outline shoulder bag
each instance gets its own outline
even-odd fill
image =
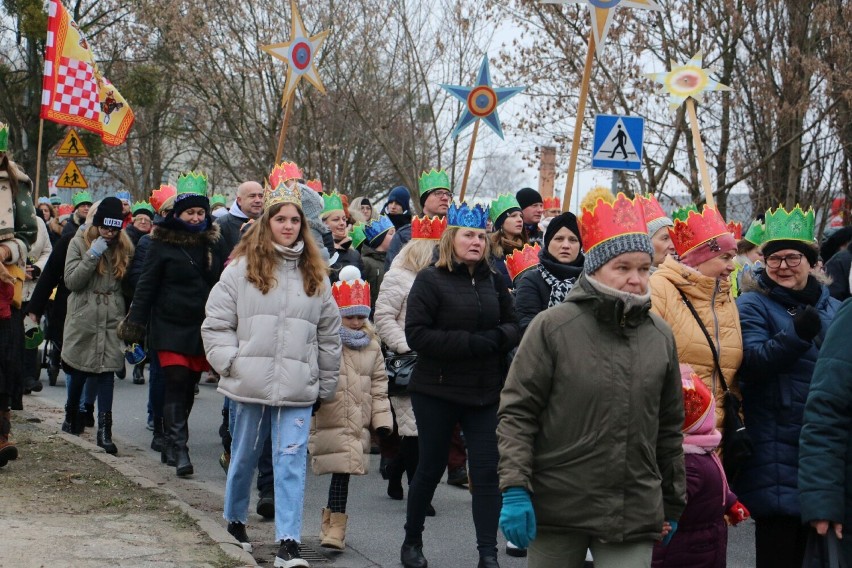
[[[417,359],[417,354],[413,351],[402,354],[397,354],[389,350],[385,359],[386,369],[388,380],[388,394],[391,396],[399,396],[407,394],[407,388],[414,370]]]

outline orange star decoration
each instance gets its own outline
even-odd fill
[[[592,28],[595,40],[596,52],[601,56],[605,42],[616,8],[620,7],[662,11],[662,7],[653,0],[542,0],[542,3],[555,4],[586,4],[591,8]]]
[[[290,41],[286,42],[262,46],[261,49],[288,64],[288,69],[284,89],[282,105],[286,105],[298,84],[303,77],[325,95],[325,90],[315,65],[315,58],[329,32],[323,31],[312,36],[308,36],[295,0],[291,0],[291,28]]]

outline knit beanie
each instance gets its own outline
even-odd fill
[[[598,269],[611,260],[620,255],[632,252],[643,252],[649,255],[653,259],[654,250],[650,240],[647,234],[633,233],[629,233],[616,236],[608,240],[601,242],[590,250],[586,252],[584,268],[586,274],[594,274]],[[548,229],[553,226],[552,222]]]
[[[674,224],[671,218],[667,217],[661,217],[651,221],[647,223],[648,231],[648,236],[653,237],[661,228],[666,227],[673,227]]]
[[[179,217],[187,209],[199,207],[204,209],[207,216],[210,216],[210,205],[208,197],[205,195],[200,195],[193,193],[183,193],[175,196],[175,199],[173,211],[175,217]]]
[[[555,217],[549,218],[549,220],[544,237],[544,249],[547,250],[552,239],[561,228],[567,228],[575,235],[580,242],[580,246],[582,249],[582,241],[576,216],[570,212],[565,212]]]
[[[307,191],[302,191],[301,195],[302,201],[301,206],[306,218],[319,223],[321,213],[324,207],[324,201],[320,193],[312,190]]]
[[[397,186],[392,189],[388,197],[387,202],[388,204],[393,202],[398,204],[403,208],[403,212],[408,212],[410,207],[410,193],[407,187],[403,186]]]
[[[522,210],[532,205],[539,203],[543,203],[543,199],[539,192],[531,188],[525,187],[518,191],[515,196]]]
[[[764,244],[762,250],[765,258],[781,250],[788,249],[792,249],[804,254],[810,265],[814,266],[818,259],[818,252],[815,248],[804,241],[789,239],[791,240],[776,240],[770,241]]]
[[[680,258],[681,262],[693,268],[724,253],[731,252],[736,255],[737,243],[733,236],[729,232],[711,239],[699,245]]]
[[[92,224],[97,227],[103,227],[115,229],[122,229],[124,217],[123,210],[123,204],[117,197],[105,197],[99,204],[93,219]]]

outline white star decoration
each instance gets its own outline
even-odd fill
[[[669,109],[674,112],[690,97],[702,104],[703,100],[703,93],[709,91],[731,91],[729,87],[712,78],[702,66],[702,55],[699,51],[689,61],[681,65],[674,61],[670,63],[671,71],[667,72],[645,74],[659,84],[659,92],[669,94]]]

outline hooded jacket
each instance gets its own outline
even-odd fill
[[[513,361],[502,395],[498,415],[499,476],[501,489],[521,486],[531,493],[539,530],[579,533],[611,542],[651,541],[659,538],[664,519],[677,521],[686,503],[681,426],[684,418],[681,378],[674,339],[667,323],[649,312],[649,302],[628,306],[623,299],[601,292],[583,275],[563,303],[539,315],[528,328]]]
[[[534,317],[547,308],[550,300],[551,288],[544,279],[538,267],[533,267],[520,276],[515,292],[515,303],[521,332],[524,333]],[[582,260],[578,266],[558,262],[543,249],[539,254],[539,258],[541,265],[557,278],[564,280],[572,280],[575,284],[577,279],[583,271]]]

